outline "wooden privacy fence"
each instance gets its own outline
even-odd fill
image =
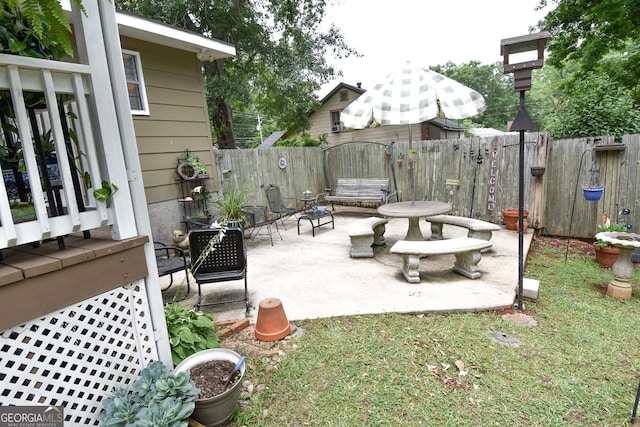
[[[333,187],[338,178],[389,178],[396,182],[401,202],[411,200],[411,180],[413,180],[415,199],[445,201],[453,206],[452,214],[482,219],[502,224],[501,209],[518,207],[519,147],[519,134],[513,133],[493,137],[444,140],[413,141],[410,150],[408,140],[391,144],[351,143],[327,150],[323,165],[323,149],[315,147],[290,147],[249,150],[217,150],[217,166],[223,189],[234,186],[249,189],[253,205],[266,206],[263,187],[269,184],[281,186],[283,196],[298,200],[306,189],[315,194],[324,192],[326,186]],[[637,187],[640,135],[625,136],[620,144],[613,144],[612,138],[584,138],[550,141],[545,133],[526,133],[525,138],[524,203],[529,212],[529,224],[544,234],[585,238],[593,238],[603,212],[614,219],[622,208],[630,208],[631,214],[618,220],[633,224],[633,231],[640,230],[640,195]],[[582,186],[589,178],[592,160],[596,160],[601,183],[606,187],[603,198],[597,202],[587,202],[582,195]],[[531,167],[545,166],[544,176],[532,176]]]

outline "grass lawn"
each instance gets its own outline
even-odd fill
[[[536,238],[530,251],[524,276],[541,280],[538,302],[525,301],[525,312],[538,324],[529,326],[503,318],[504,313],[490,312],[412,315],[391,314],[322,319],[295,323],[306,333],[288,344],[290,349],[280,353],[275,364],[270,354],[250,356],[248,360],[249,377],[262,391],[254,393],[247,408],[237,413],[232,426],[486,426],[629,426],[640,375],[640,288],[634,288],[632,300],[616,300],[605,297],[606,284],[612,277],[611,271],[598,266],[590,254],[570,249],[565,263],[565,246],[554,239]],[[508,345],[491,339],[494,334],[518,340],[519,346]],[[636,268],[634,280],[640,280],[640,270]]]

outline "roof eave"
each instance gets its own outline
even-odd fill
[[[184,30],[168,25],[127,13],[120,12],[116,12],[116,21],[118,26],[118,30],[121,36],[125,36],[181,50],[195,53],[201,61],[211,61],[225,58],[236,55],[236,50],[234,46],[225,42],[203,36],[197,33]],[[64,11],[70,14],[71,8],[69,0],[60,0]]]
[[[195,53],[200,60],[215,60],[237,55],[235,47],[227,43],[218,40],[205,37],[199,34],[183,30],[167,25],[121,12],[116,12],[116,19],[119,31],[121,35],[161,45]]]

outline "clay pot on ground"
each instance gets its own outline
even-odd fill
[[[276,298],[268,298],[260,301],[255,328],[255,335],[258,340],[265,341],[275,341],[283,338],[287,336],[291,330],[291,326],[288,320],[281,301]]]
[[[525,218],[523,221],[523,233],[526,233],[528,230],[528,220]],[[516,220],[516,231],[519,231],[519,221]]]
[[[615,247],[611,246],[604,247],[599,249],[597,245],[598,242],[594,242],[593,244],[595,255],[596,262],[600,265],[607,268],[611,268],[616,261],[618,257],[619,253],[619,249]]]
[[[517,229],[519,209],[517,208],[507,208],[502,210],[502,213],[505,225],[508,230],[515,230]],[[529,212],[527,209],[523,209],[523,214],[525,221],[528,216]],[[526,226],[524,232],[527,228]]]

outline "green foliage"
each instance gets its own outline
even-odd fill
[[[140,378],[128,389],[117,387],[109,397],[102,400],[103,409],[98,416],[99,421],[104,425],[117,427],[142,426],[186,427],[188,424],[186,420],[194,410],[199,391],[194,382],[190,380],[188,372],[181,372],[175,375],[162,363],[155,360],[142,370]]]
[[[640,75],[640,3],[635,0],[619,0],[603,2],[596,2],[589,0],[552,0],[557,6],[548,13],[539,25],[541,29],[550,31],[552,35],[548,45],[549,54],[548,63],[558,67],[574,64],[579,68],[579,79],[586,79],[589,73],[606,74],[620,86],[624,87],[633,92],[636,104],[640,104],[640,92],[638,88]],[[541,0],[542,7],[548,0]]]
[[[289,138],[282,139],[277,142],[274,146],[283,147],[310,147],[321,146],[326,144],[326,133],[319,135],[318,139],[311,138],[309,135],[304,134],[300,136]]]
[[[222,215],[221,222],[225,224],[230,221],[239,221],[244,223],[248,220],[241,209],[241,208],[247,204],[248,190],[244,189],[240,189],[235,186],[224,192],[218,199],[214,200],[214,204],[221,210]]]
[[[489,127],[506,131],[507,122],[515,117],[519,104],[519,100],[513,89],[513,74],[504,75],[501,62],[488,65],[482,65],[477,61],[472,61],[468,63],[457,65],[451,62],[441,65],[430,67],[430,69],[453,79],[477,91],[483,95],[487,104],[487,108],[480,116],[472,118],[465,126],[470,127]]]
[[[114,194],[118,191],[118,187],[114,184],[106,181],[102,181],[101,188],[94,190],[93,194],[94,198],[98,201],[106,202],[112,198]],[[88,181],[90,184],[90,176]],[[86,174],[85,177],[86,179]]]
[[[597,224],[597,232],[628,232],[627,225],[624,223],[611,223],[607,225],[603,224]],[[598,239],[596,242],[596,248],[601,249],[611,246],[607,242]]]
[[[59,0],[5,0],[4,5],[0,10],[0,52],[24,56],[48,59],[59,59],[66,55],[73,56],[71,41],[71,27]],[[72,0],[83,11],[82,0]]]
[[[567,96],[566,101],[560,103],[553,117],[547,126],[552,138],[557,139],[591,136],[612,135],[620,138],[623,134],[640,133],[640,110],[634,107],[632,98],[629,92],[612,81],[608,77],[591,73],[582,79],[576,79],[572,81],[571,88],[567,88]]]
[[[219,347],[219,339],[213,328],[214,325],[212,316],[207,314],[190,309],[176,302],[165,305],[165,315],[169,336],[173,362],[175,366],[187,357],[200,351],[207,349]]]
[[[207,175],[208,173],[206,166],[201,162],[200,162],[199,158],[193,155],[189,155],[188,157],[187,155],[186,161],[194,167],[197,174],[200,175]]]

